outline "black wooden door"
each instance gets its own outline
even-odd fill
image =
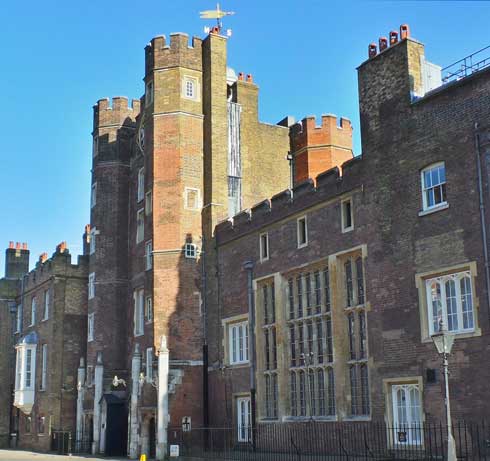
[[[120,403],[115,404],[108,404],[107,409],[106,444],[106,455],[111,456],[127,456],[127,441],[128,419],[127,411],[124,404]]]

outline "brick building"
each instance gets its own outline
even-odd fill
[[[77,375],[76,370],[80,355],[84,353],[86,346],[87,290],[88,257],[79,255],[77,265],[71,264],[71,256],[65,243],[60,244],[51,258],[45,253],[41,255],[34,270],[29,271],[29,251],[26,245],[14,245],[12,241],[6,252],[5,278],[0,280],[2,327],[2,345],[0,360],[7,373],[2,373],[2,402],[8,403],[4,408],[10,407],[10,411],[2,411],[2,445],[7,447],[9,432],[15,438],[17,447],[46,451],[51,450],[54,431],[75,431]]]
[[[391,47],[381,40],[381,53],[372,45],[370,58],[358,67],[362,146],[363,155],[319,174],[313,157],[303,158],[294,186],[216,226],[218,294],[212,306],[208,304],[211,426],[237,428],[237,441],[249,441],[248,427],[254,418],[258,423],[310,421],[382,421],[394,427],[445,420],[444,379],[431,335],[440,331],[441,322],[456,338],[450,363],[452,408],[454,420],[479,420],[490,413],[486,392],[490,375],[485,363],[489,348],[490,316],[486,227],[488,223],[489,170],[490,72],[488,68],[441,81],[441,68],[425,61],[424,45],[410,38],[404,25],[400,42],[394,33]],[[292,152],[299,133],[306,133],[304,151],[329,129],[324,117],[315,137],[311,136],[312,118],[291,129]],[[419,432],[409,430],[405,443],[422,443]]]
[[[167,426],[181,426],[184,418],[197,428],[206,423],[202,404],[205,381],[206,346],[204,338],[205,298],[201,291],[214,289],[215,254],[212,234],[215,224],[288,185],[290,178],[289,164],[285,158],[289,145],[288,126],[260,123],[258,117],[258,88],[251,75],[237,74],[227,66],[226,38],[214,31],[203,40],[182,34],[155,37],[145,49],[145,96],[129,105],[126,98],[101,99],[94,108],[92,190],[88,303],[88,330],[87,355],[80,361],[77,439],[82,443],[91,443],[93,453],[128,454],[134,459],[141,453],[164,455]]]
[[[313,116],[296,123],[289,117],[273,126],[258,121],[258,88],[251,77],[227,67],[227,39],[215,29],[203,40],[182,34],[155,37],[145,49],[145,96],[130,103],[126,97],[99,100],[94,108],[91,222],[86,231],[84,255],[74,267],[62,245],[48,262],[42,259],[28,275],[28,250],[21,247],[8,249],[6,278],[0,281],[0,363],[15,363],[14,344],[21,360],[20,377],[2,375],[1,398],[9,399],[15,389],[13,421],[0,414],[0,442],[18,429],[20,446],[48,449],[48,428],[76,431],[77,449],[110,455],[128,455],[133,459],[144,453],[162,460],[167,451],[169,428],[213,426],[234,428],[236,442],[249,442],[251,423],[293,423],[314,419],[323,423],[384,421],[392,425],[443,420],[443,381],[431,335],[443,325],[456,334],[451,373],[454,418],[476,419],[490,412],[485,396],[488,370],[480,366],[488,349],[489,316],[486,223],[490,137],[487,127],[490,115],[489,68],[443,83],[439,67],[426,61],[424,46],[408,36],[408,28],[402,27],[402,40],[392,33],[390,45],[380,40],[380,52],[370,45],[370,58],[358,68],[363,156],[352,158],[352,126],[347,119],[325,114],[317,124]],[[35,384],[53,385],[49,392],[26,388],[28,353],[37,361]],[[51,362],[65,364],[43,375],[44,346],[61,356]],[[46,321],[30,321],[45,306],[60,305]]]

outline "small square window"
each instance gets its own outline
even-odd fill
[[[94,340],[94,327],[95,317],[95,313],[92,313],[88,314],[88,322],[87,337],[87,341],[89,342]]]
[[[307,229],[307,220],[306,215],[302,217],[297,219],[297,244],[298,248],[301,248],[307,246],[308,242]]]
[[[197,79],[189,76],[185,76],[183,79],[182,86],[182,96],[187,99],[198,100],[198,84]]]
[[[354,229],[354,225],[353,220],[353,216],[352,199],[351,198],[341,201],[341,216],[342,232],[348,232]]]
[[[144,237],[144,218],[145,214],[144,209],[141,209],[137,211],[137,220],[136,239],[136,243],[139,243],[143,241]]]
[[[152,242],[151,240],[146,242],[145,247],[145,270],[149,270],[152,269],[153,261],[153,251]]]
[[[152,192],[151,190],[147,192],[145,198],[145,213],[146,215],[150,215],[152,212],[153,203],[152,196]]]
[[[261,262],[266,261],[269,259],[269,244],[268,233],[262,233],[264,234],[260,234],[260,240],[259,244],[260,248],[260,260]]]
[[[185,257],[194,259],[197,258],[197,245],[190,243],[186,243],[185,246]]]
[[[190,188],[186,187],[185,190],[185,208],[191,210],[199,210],[200,208],[200,193],[199,189],[195,188]]]

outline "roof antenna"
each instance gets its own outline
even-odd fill
[[[204,29],[205,33],[213,32],[216,33],[220,33],[223,27],[222,18],[226,16],[230,16],[235,14],[235,12],[221,11],[220,6],[218,2],[216,10],[208,10],[200,12],[200,19],[217,19],[217,26],[211,28],[207,26]],[[232,34],[231,29],[227,29],[226,34],[229,38]]]

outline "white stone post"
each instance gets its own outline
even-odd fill
[[[93,426],[94,425],[93,431],[93,435],[92,454],[98,454],[100,449],[100,432],[101,426],[100,422],[101,416],[101,407],[100,402],[102,397],[103,389],[103,377],[104,369],[102,361],[102,353],[98,351],[97,356],[97,360],[95,368],[94,377],[95,384],[94,397]]]
[[[139,384],[139,377],[141,369],[141,361],[142,359],[139,344],[136,344],[132,360],[131,383],[130,423],[129,457],[132,459],[136,459],[138,455],[139,436],[138,431],[139,427],[138,416],[138,406]]]
[[[158,393],[157,416],[157,445],[156,450],[157,460],[161,461],[166,459],[167,453],[167,430],[169,417],[168,394],[169,361],[169,351],[167,347],[167,340],[166,336],[162,335],[158,359]]]
[[[77,376],[77,392],[78,390],[77,399],[76,422],[76,443],[79,444],[81,443],[83,435],[83,405],[85,385],[85,362],[83,357],[81,357]]]

